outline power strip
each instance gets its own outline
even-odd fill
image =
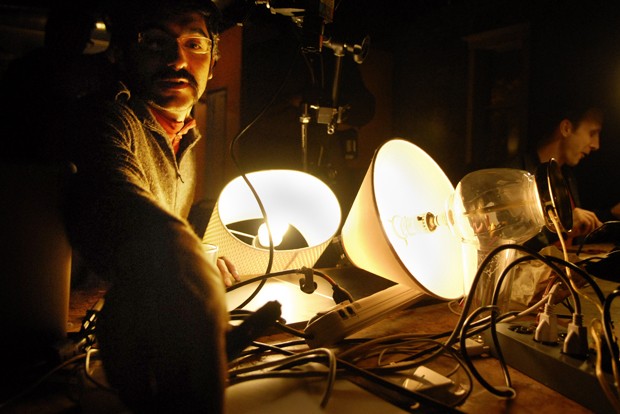
[[[551,346],[534,341],[533,336],[534,330],[528,325],[500,323],[497,326],[497,334],[500,348],[507,364],[536,380],[597,413],[613,413],[614,409],[601,388],[595,373],[595,367],[593,358],[582,360],[565,355],[561,352],[562,344]],[[492,341],[489,330],[486,330],[483,336],[493,355],[497,357],[497,352]],[[609,381],[611,381],[611,374],[606,374]]]
[[[342,303],[324,312],[320,313],[308,323],[304,331],[309,336],[305,342],[312,348],[324,347],[332,345],[365,327],[377,322],[387,314],[402,309],[428,296],[418,289],[411,287],[397,284],[366,297],[352,302]]]

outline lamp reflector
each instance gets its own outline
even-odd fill
[[[397,138],[388,141],[377,149],[342,229],[342,242],[345,253],[354,265],[395,282],[419,288],[426,294],[443,299],[452,300],[464,295],[464,277],[476,263],[475,252],[463,248],[459,239],[455,236],[447,225],[438,226],[431,231],[421,231],[405,236],[397,230],[398,223],[405,218],[423,216],[430,212],[437,216],[445,215],[446,201],[454,191],[453,185],[435,161],[421,149],[407,140]]]

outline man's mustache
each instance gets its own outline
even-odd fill
[[[182,69],[177,71],[171,70],[165,70],[154,74],[152,78],[156,81],[163,80],[167,80],[173,78],[180,78],[186,80],[189,84],[195,88],[197,88],[197,82],[193,76],[185,70]]]

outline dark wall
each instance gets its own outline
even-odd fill
[[[554,97],[568,91],[587,100],[598,104],[605,109],[605,117],[601,139],[601,149],[580,162],[576,169],[582,203],[589,208],[608,207],[620,201],[620,169],[617,164],[620,157],[620,124],[618,120],[620,112],[620,2],[609,0],[597,0],[585,2],[568,1],[566,7],[546,7],[536,17],[536,36],[533,41],[532,65],[533,63],[531,114],[533,122],[541,115],[545,115],[545,110]],[[549,2],[555,6],[561,2]]]
[[[521,24],[529,26],[527,78],[526,120],[519,133],[519,148],[525,148],[537,139],[537,123],[547,115],[557,99],[569,98],[588,99],[605,108],[606,114],[600,150],[582,161],[576,169],[584,204],[590,208],[614,204],[620,200],[620,169],[616,166],[620,155],[620,104],[620,2],[613,0],[575,1],[510,1],[495,0],[491,1],[452,1],[419,15],[401,17],[401,24],[394,25],[396,34],[391,43],[395,54],[394,115],[395,133],[409,138],[432,155],[455,183],[468,171],[477,167],[466,159],[466,143],[468,96],[468,36]],[[474,155],[482,154],[483,166],[492,166],[503,161],[484,152],[498,137],[474,137]],[[474,95],[473,100],[482,98]]]
[[[455,185],[463,174],[465,167],[465,136],[466,132],[468,63],[467,45],[462,38],[465,30],[462,26],[467,24],[467,19],[446,5],[424,16],[412,16],[412,20],[399,26],[401,34],[393,41],[395,59],[394,88],[394,121],[395,135],[406,137],[423,149],[440,165]]]

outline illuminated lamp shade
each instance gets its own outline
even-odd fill
[[[341,210],[337,198],[327,185],[312,175],[301,171],[280,169],[252,172],[245,175],[263,204],[272,235],[274,254],[271,272],[276,272],[313,266],[337,232],[341,222]],[[265,228],[263,215],[254,194],[243,177],[239,176],[225,186],[217,201],[202,242],[218,245],[221,256],[225,256],[233,262],[241,275],[260,275],[266,273],[270,253],[268,236],[259,238]]]
[[[448,226],[440,226],[431,232],[421,231],[411,238],[403,235],[401,229],[403,221],[415,214],[445,210],[446,201],[454,192],[454,188],[447,176],[431,157],[415,145],[403,139],[391,139],[378,148],[342,228],[342,242],[345,253],[354,265],[400,284],[420,289],[423,293],[443,299],[451,300],[464,296],[464,250],[459,239],[453,234]],[[475,267],[476,258],[474,253],[465,263]]]

